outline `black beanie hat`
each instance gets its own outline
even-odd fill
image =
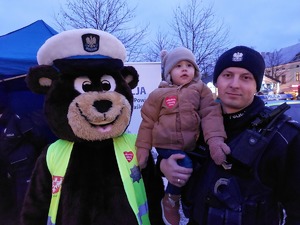
[[[253,74],[254,77],[256,82],[257,87],[257,91],[259,91],[260,90],[264,74],[265,67],[265,63],[263,58],[259,52],[255,51],[255,50],[245,46],[237,46],[235,47],[230,49],[223,53],[219,58],[216,63],[213,76],[213,83],[215,84],[219,75],[221,74],[224,69],[231,67],[238,67],[246,69]]]

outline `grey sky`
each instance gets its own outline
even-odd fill
[[[285,1],[275,0],[253,0],[249,1],[237,0],[203,0],[203,4],[214,4],[213,8],[217,20],[223,21],[225,25],[229,27],[229,32],[230,46],[243,44],[253,47],[259,51],[271,51],[292,45],[300,42],[300,16],[299,18],[300,0],[294,0]],[[23,27],[37,20],[42,19],[49,25],[56,29],[56,25],[53,16],[59,9],[59,5],[64,3],[65,0],[0,0],[0,36]],[[129,0],[138,4],[138,9],[136,12],[138,21],[145,24],[149,22],[155,34],[155,28],[168,29],[167,23],[172,20],[173,10],[177,4],[186,2],[186,0]]]

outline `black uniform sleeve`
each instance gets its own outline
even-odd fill
[[[266,151],[261,160],[259,173],[261,181],[267,186],[271,188],[273,201],[277,202],[282,205],[285,212],[284,213],[286,225],[300,225],[300,153],[300,125],[295,124],[288,122],[280,128],[270,142]]]
[[[283,190],[280,192],[282,196],[282,200],[283,206],[286,212],[286,225],[300,225],[300,165],[300,132],[298,132],[298,135],[289,143],[287,151],[285,167],[283,172],[284,175],[282,180]]]

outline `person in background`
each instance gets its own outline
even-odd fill
[[[179,153],[186,156],[183,160],[178,160],[178,164],[188,168],[192,168],[192,162],[186,155],[186,151],[192,151],[195,147],[196,142],[199,136],[200,124],[202,128],[204,140],[208,143],[212,157],[218,165],[225,161],[225,154],[229,153],[231,149],[223,142],[226,138],[219,104],[215,102],[211,91],[200,79],[199,69],[196,63],[194,54],[189,49],[182,47],[178,47],[167,53],[165,50],[161,52],[164,81],[161,82],[158,88],[151,93],[145,102],[141,110],[142,120],[139,129],[136,143],[137,151],[137,156],[140,168],[144,168],[148,158],[151,148],[155,146],[158,155],[164,158],[168,158],[173,154]],[[179,202],[181,195],[181,188],[169,183],[166,188],[166,193],[162,201],[163,217],[165,224],[170,224],[174,225],[179,224],[180,220],[179,209]],[[181,182],[179,177],[177,183]]]
[[[183,193],[183,207],[185,214],[189,219],[189,225],[226,225],[276,225],[280,224],[293,225],[300,225],[300,125],[282,113],[281,107],[274,111],[267,108],[262,100],[254,94],[260,90],[265,68],[264,60],[258,52],[245,46],[236,46],[223,53],[217,61],[214,70],[213,81],[218,90],[218,97],[222,106],[225,129],[228,137],[227,142],[232,152],[227,157],[227,167],[214,164],[207,153],[207,159],[194,158],[198,163],[198,168],[188,169],[177,165],[175,161],[185,157],[178,154],[172,156],[168,159],[162,159],[159,165],[163,174],[177,186],[185,186]],[[182,179],[180,185],[173,180],[178,178]],[[204,150],[198,155],[205,155]],[[261,120],[265,123],[257,123]]]
[[[46,137],[42,135],[34,125],[33,121],[28,118],[20,116],[13,111],[10,106],[9,97],[5,89],[5,86],[1,84],[0,87],[0,224],[11,225],[18,225],[19,216],[23,201],[35,162],[36,159],[42,149],[47,143]]]

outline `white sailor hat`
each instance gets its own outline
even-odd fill
[[[126,57],[126,50],[124,46],[119,39],[107,32],[95,29],[87,28],[89,29],[77,29],[64,31],[58,34],[53,36],[47,40],[41,47],[38,51],[37,56],[37,60],[39,65],[53,65],[57,67],[55,61],[68,60],[82,60],[86,61],[88,59],[94,61],[107,61],[111,62],[115,60],[121,63],[123,67]]]

